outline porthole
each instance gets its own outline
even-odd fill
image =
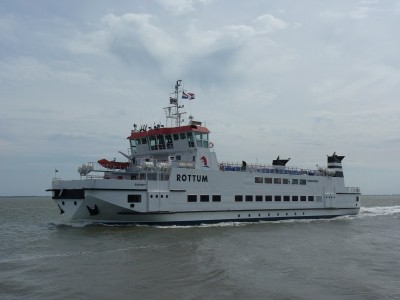
[[[304,211],[303,214],[304,216]]]
[[[65,205],[65,203],[66,202],[62,201],[62,205]]]
[[[295,217],[297,214],[298,213],[294,213]]]
[[[268,216],[270,216],[270,213],[268,213]]]
[[[74,201],[74,205],[77,205],[77,203],[78,202]]]
[[[258,214],[259,217],[262,215]]]
[[[286,213],[286,215],[287,217],[288,213]]]
[[[158,198],[158,195],[156,195],[156,198]]]
[[[150,195],[150,198],[153,198],[153,195]]]
[[[240,218],[240,214],[238,214],[238,218]]]
[[[279,216],[279,213],[277,213],[277,216]]]
[[[161,195],[161,198],[163,198],[163,195]]]
[[[250,213],[248,216],[249,217],[251,217]]]
[[[170,196],[166,195],[166,199],[167,198]]]
[[[133,204],[130,204],[130,206],[131,208],[135,207],[135,204],[131,203]]]

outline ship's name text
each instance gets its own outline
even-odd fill
[[[176,181],[187,182],[208,182],[208,178],[207,175],[199,175],[181,174],[177,174]]]

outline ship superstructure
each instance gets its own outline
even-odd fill
[[[327,167],[310,170],[286,166],[289,160],[278,157],[272,161],[271,165],[239,163],[228,163],[218,162],[213,146],[209,139],[210,131],[191,116],[185,125],[182,117],[186,114],[178,101],[181,96],[194,98],[194,94],[188,93],[181,89],[181,79],[175,83],[175,90],[170,97],[168,106],[164,108],[167,123],[150,126],[144,125],[135,125],[128,138],[130,145],[130,153],[126,154],[120,152],[127,160],[120,162],[103,159],[80,166],[78,170],[81,176],[80,180],[69,180],[53,179],[51,191],[61,213],[72,219],[103,223],[176,224],[214,223],[228,221],[245,221],[276,220],[290,218],[329,218],[344,215],[358,214],[360,206],[359,199],[360,191],[359,187],[345,187],[342,165],[343,156],[334,154],[327,156]]]

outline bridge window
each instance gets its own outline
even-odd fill
[[[195,146],[193,134],[192,132],[188,132],[186,133],[189,147],[193,147]]]
[[[272,184],[272,178],[265,178],[265,183],[270,184]]]
[[[266,195],[265,197],[265,201],[272,201],[272,196],[270,195]]]
[[[274,184],[281,184],[281,178],[274,178]]]
[[[297,186],[298,182],[298,179],[292,179],[292,184],[295,185],[296,184]]]
[[[314,196],[308,196],[308,201],[314,201]]]
[[[292,196],[292,201],[298,201],[298,196]]]
[[[290,201],[290,196],[284,196],[284,201]]]
[[[306,201],[307,197],[305,196],[301,196],[300,199],[302,201]]]
[[[184,133],[180,133],[180,139],[185,140],[186,138],[186,134]]]
[[[136,152],[136,148],[139,143],[140,145],[140,140],[136,140],[136,139],[134,140],[130,140],[131,146],[131,150],[134,154]]]
[[[275,201],[281,201],[281,196],[279,195],[275,195]]]
[[[149,142],[150,150],[158,150],[156,138],[155,136],[149,136],[148,139],[149,137]]]
[[[172,149],[173,147],[173,145],[172,136],[168,134],[169,135],[165,135],[165,138],[167,149]]]
[[[175,140],[179,140],[179,134],[173,134],[173,139]]]
[[[259,195],[256,195],[255,197],[255,201],[263,201],[263,196]]]
[[[283,184],[289,184],[289,179],[283,178]]]
[[[304,179],[300,179],[300,185],[306,185],[306,180]]]

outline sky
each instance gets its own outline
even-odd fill
[[[164,123],[163,107],[167,105],[176,80],[182,79],[186,91],[196,93],[196,99],[183,103],[187,111],[207,126],[219,161],[271,164],[276,157],[291,158],[288,165],[303,168],[326,166],[326,156],[334,152],[345,157],[343,164],[346,186],[359,186],[364,194],[399,194],[400,114],[400,1],[320,1],[314,0],[294,1],[184,0],[130,1],[79,0],[63,1],[41,0],[1,0],[0,5],[0,196],[46,195],[56,168],[62,179],[79,179],[77,169],[81,164],[103,158],[123,160],[118,151],[126,152],[129,144],[127,139],[134,124]]]

